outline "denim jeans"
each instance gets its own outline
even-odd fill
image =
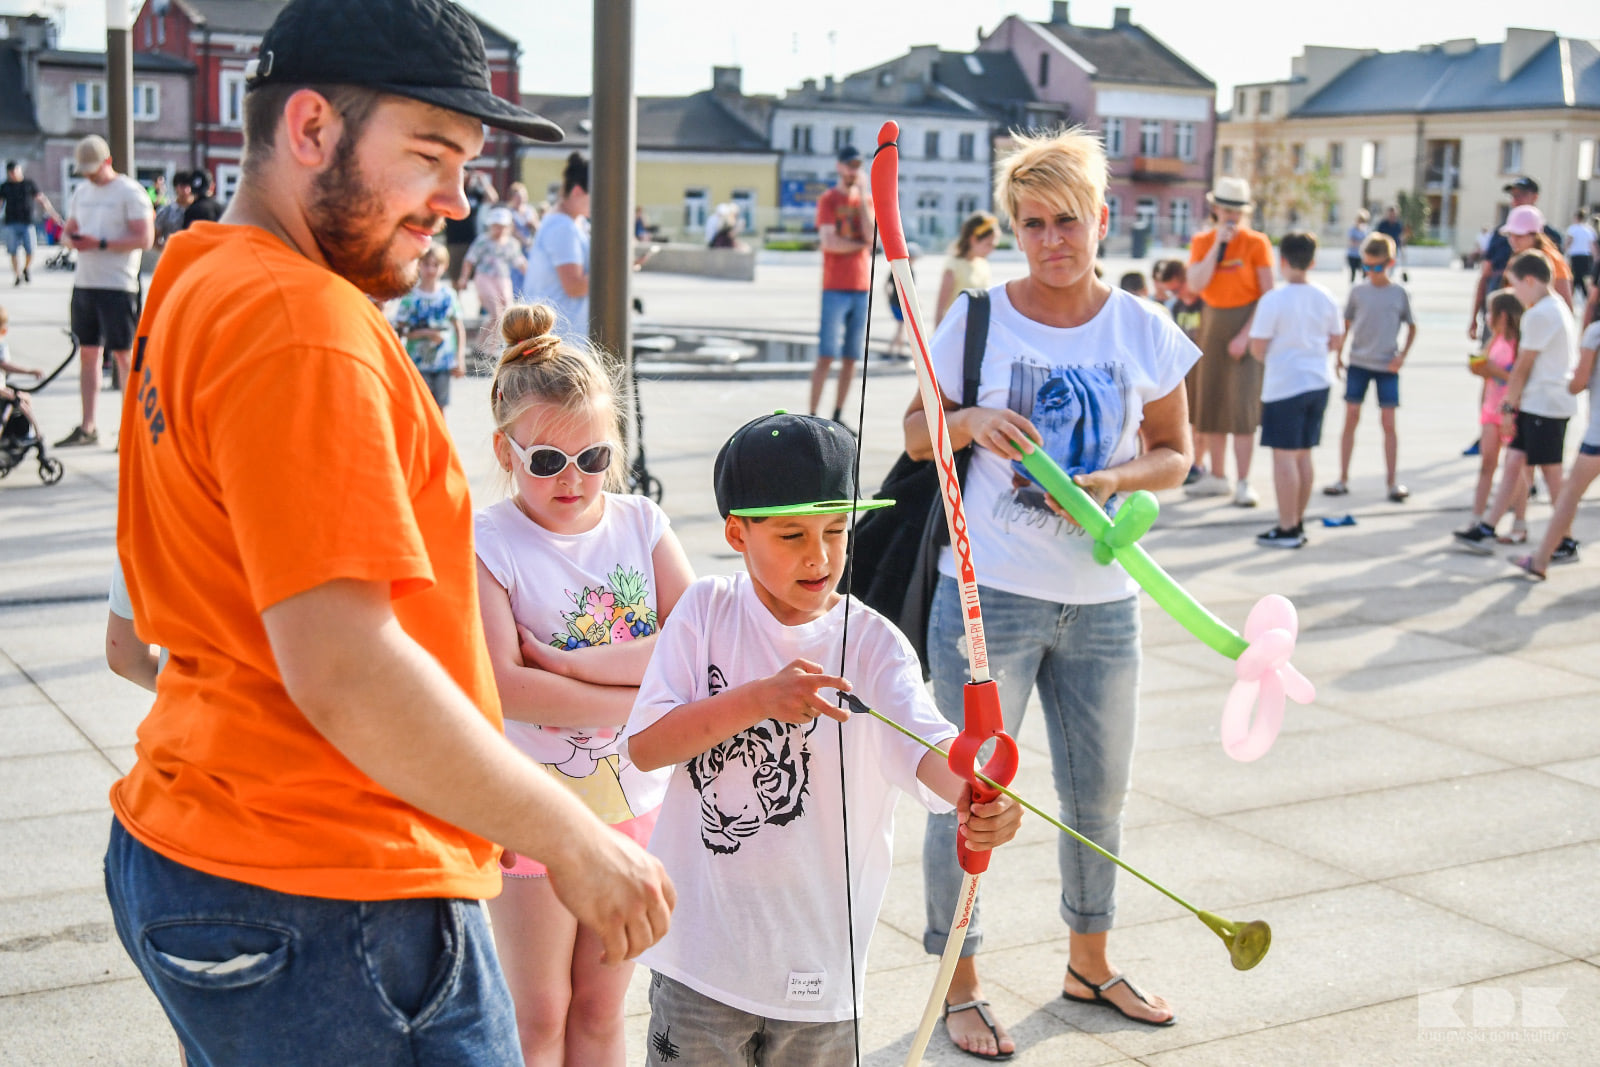
[[[1137,596],[1102,604],[1074,605],[1036,599],[979,586],[990,672],[997,684],[1007,732],[1017,735],[1032,690],[1037,686],[1043,708],[1061,820],[1115,855],[1120,847],[1121,819],[1128,790],[1136,731],[1140,624]],[[1058,854],[1061,882],[1060,913],[1072,932],[1090,934],[1110,930],[1114,916],[1115,865],[1062,834]],[[963,720],[962,688],[969,678],[958,586],[954,579],[941,575],[930,611],[928,648],[935,700],[943,714],[959,727]],[[928,817],[923,853],[927,923],[924,947],[933,954],[943,951],[962,878],[955,851],[956,816],[949,814]],[[969,957],[981,947],[982,936],[976,908],[961,953]]]
[[[119,938],[175,1027],[191,1067],[248,1067],[274,1065],[422,1064],[467,1067],[523,1064],[513,1010],[480,902],[441,898],[364,902],[288,895],[200,872],[165,858],[136,840],[113,818],[105,866],[107,893]]]
[[[864,350],[869,293],[865,291],[843,290],[823,290],[822,297],[818,357],[859,360]]]

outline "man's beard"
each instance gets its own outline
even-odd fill
[[[355,157],[354,137],[345,134],[328,169],[316,177],[307,216],[313,235],[330,269],[372,297],[382,300],[394,299],[409,292],[417,282],[419,258],[395,263],[391,250],[399,226],[388,226],[381,196],[364,180]],[[436,230],[441,219],[431,215],[404,219],[401,223],[429,232]]]

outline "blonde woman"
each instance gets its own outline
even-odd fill
[[[968,288],[988,288],[990,277],[988,257],[994,250],[998,235],[998,223],[995,216],[986,212],[975,212],[965,220],[944,269],[936,306],[936,325],[943,320],[959,293]]]
[[[960,409],[951,398],[961,395],[968,297],[957,297],[931,345],[954,448],[976,444],[965,487],[973,559],[981,579],[986,631],[1007,729],[1016,735],[1032,692],[1038,691],[1045,716],[1061,810],[1068,822],[1113,852],[1120,847],[1121,815],[1128,791],[1137,713],[1140,648],[1137,588],[1120,566],[1095,563],[1091,543],[1020,470],[1016,452],[1044,448],[1098,501],[1111,506],[1130,490],[1176,488],[1189,470],[1191,455],[1184,376],[1200,354],[1161,306],[1110,287],[1094,274],[1098,248],[1108,229],[1106,156],[1096,135],[1077,129],[1053,135],[1017,137],[1017,149],[998,166],[994,202],[1006,211],[1029,268],[1025,277],[990,289],[991,317],[976,406]],[[1063,998],[1111,1008],[1140,1023],[1168,1026],[1175,1016],[1163,998],[1144,994],[1117,972],[1106,954],[1114,913],[1115,867],[1063,837],[1059,857],[1062,887],[1058,907],[1071,932]],[[984,1002],[974,958],[982,937],[974,917],[947,1000],[946,1027],[954,1044],[979,1058],[1009,1058],[1015,1047]],[[953,559],[946,548],[929,621],[929,665],[942,713],[959,724],[967,665],[960,643],[963,630]],[[955,819],[930,815],[924,848],[928,951],[943,947],[961,878],[955,859]],[[932,458],[933,447],[920,403],[912,403],[905,418],[906,449],[913,458]]]

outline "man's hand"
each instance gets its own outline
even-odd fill
[[[1230,356],[1238,361],[1248,354],[1249,340],[1247,333],[1240,333],[1230,340],[1227,351]]]
[[[1007,843],[1014,838],[1020,826],[1023,809],[1009,797],[1002,795],[988,803],[973,803],[972,790],[969,784],[963,791],[957,805],[958,822],[964,832],[968,849],[975,851],[986,851]]]
[[[1467,333],[1468,338],[1472,340],[1477,340],[1479,336],[1479,325],[1477,316],[1475,314],[1469,325]]]
[[[675,890],[661,863],[635,843],[607,829],[597,834],[586,834],[578,843],[584,846],[562,851],[562,856],[546,863],[555,895],[579,922],[598,936],[603,944],[602,963],[614,965],[633,958],[662,938],[668,930],[676,898]]]
[[[805,725],[824,715],[846,723],[850,713],[818,695],[820,688],[850,691],[850,683],[842,677],[824,674],[821,666],[808,660],[795,659],[775,674],[759,682],[763,689],[761,708],[767,717],[790,724]]]
[[[1346,366],[1345,362],[1341,356],[1336,358],[1336,377],[1340,379],[1344,379]]]
[[[75,250],[79,252],[98,250],[99,243],[97,239],[80,234],[75,234],[67,238],[68,244]]]

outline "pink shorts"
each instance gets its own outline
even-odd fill
[[[547,877],[548,871],[543,864],[510,850],[504,850],[500,858],[503,877],[528,878]],[[611,829],[643,847],[647,844],[660,811],[658,807],[645,814],[623,822],[611,825]]]

